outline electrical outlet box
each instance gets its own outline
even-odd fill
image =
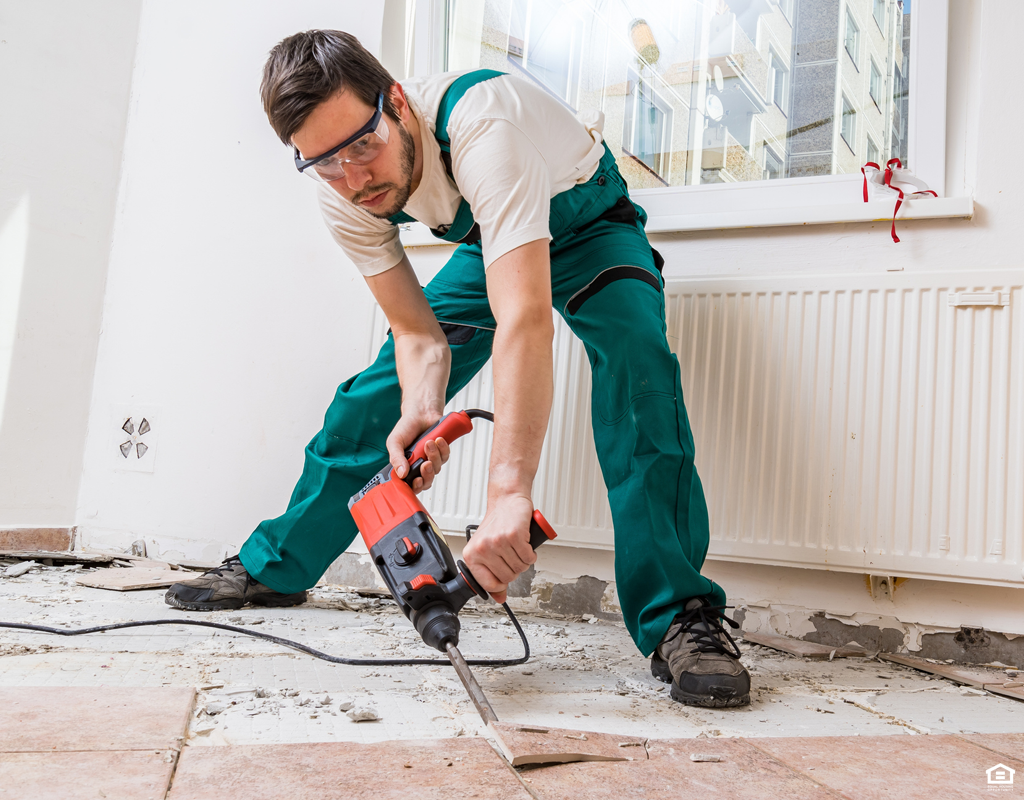
[[[149,473],[154,471],[158,447],[160,424],[160,416],[159,409],[150,405],[118,404],[113,407],[110,419],[108,452],[110,460],[116,470]]]

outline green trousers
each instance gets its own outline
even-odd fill
[[[627,629],[645,657],[651,654],[689,597],[708,595],[715,606],[726,602],[722,588],[700,574],[709,541],[708,515],[702,487],[694,465],[694,445],[683,401],[679,366],[666,341],[664,293],[643,228],[644,212],[632,223],[598,218],[622,202],[627,190],[608,152],[591,181],[552,198],[551,278],[554,307],[585,346],[592,370],[592,421],[597,452],[609,496],[615,535],[615,572],[618,595]],[[283,516],[262,522],[241,548],[240,559],[250,575],[278,592],[293,593],[311,587],[358,534],[346,501],[389,461],[384,441],[399,418],[401,393],[396,372],[393,341],[390,335],[371,366],[340,385],[320,431],[307,446],[304,469]],[[465,386],[489,359],[496,325],[488,303],[480,245],[463,244],[423,291],[447,334],[452,354],[447,400]]]

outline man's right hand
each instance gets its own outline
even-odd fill
[[[405,454],[424,431],[435,425],[440,418],[441,414],[435,416],[419,414],[404,414],[387,439],[386,444],[391,463],[399,478],[404,479],[408,473],[410,466]],[[424,450],[427,461],[420,467],[420,475],[412,482],[412,490],[417,494],[430,488],[434,479],[450,455],[450,446],[442,437],[426,441]]]

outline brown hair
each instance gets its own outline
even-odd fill
[[[396,121],[398,116],[388,91],[395,81],[380,62],[349,33],[333,30],[308,30],[285,38],[272,49],[265,65],[260,90],[263,106],[272,127],[284,144],[291,144],[291,137],[300,128],[316,106],[342,89],[348,90],[369,106],[376,108],[378,94],[384,92],[383,112]]]

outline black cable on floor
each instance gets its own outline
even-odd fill
[[[226,624],[190,619],[159,619],[112,624],[78,629],[63,629],[45,626],[0,621],[0,628],[7,628],[54,634],[62,636],[74,636],[130,628],[161,625],[187,625],[212,628],[241,634],[265,640],[297,650],[332,663],[365,666],[451,666],[450,660],[444,659],[397,659],[345,658],[328,654],[303,644],[285,638]],[[501,667],[518,665],[527,662],[530,656],[529,643],[519,622],[506,602],[502,606],[520,637],[524,647],[524,656],[514,659],[467,659],[467,664],[474,666]]]

